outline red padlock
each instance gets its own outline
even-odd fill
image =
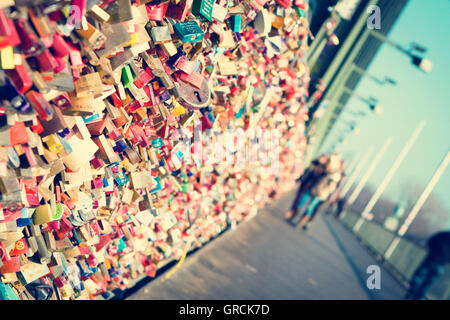
[[[54,34],[53,39],[53,43],[51,48],[53,52],[55,57],[64,57],[68,55],[69,55],[71,49],[67,42],[65,41],[63,37],[58,34]]]
[[[2,48],[6,46],[10,46],[14,47],[20,44],[21,42],[19,35],[12,19],[7,19],[8,27],[9,25],[10,34],[2,39],[1,35],[0,38],[0,48]]]
[[[40,69],[41,72],[54,72],[55,70],[58,66],[58,64],[55,58],[53,57],[48,49],[47,49],[43,51],[43,52],[36,56]]]
[[[169,6],[170,1],[166,1],[165,3],[162,3],[155,5],[146,4],[146,9],[149,20],[156,21],[163,21],[166,15],[167,10]]]
[[[191,8],[193,1],[194,0],[183,0],[183,1],[177,4],[170,2],[166,15],[168,17],[182,22],[186,19],[189,13],[189,9]]]
[[[44,120],[53,115],[53,112],[49,104],[39,92],[33,90],[28,92],[27,92],[25,96],[29,101],[38,115],[42,120]]]
[[[3,9],[0,9],[0,40],[4,40],[3,39],[8,37],[11,35],[12,31],[8,22],[8,20],[5,13],[4,13]]]
[[[16,20],[16,25],[18,33],[22,41],[21,43],[22,51],[25,55],[35,56],[39,54],[46,49],[42,42],[38,38],[25,18],[20,18]]]
[[[27,91],[33,86],[33,82],[29,74],[28,74],[24,65],[16,65],[14,69],[9,70],[5,70],[6,73],[15,86],[19,91],[19,92],[23,94]]]

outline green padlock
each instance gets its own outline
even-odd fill
[[[191,8],[192,15],[193,14],[197,17],[203,20],[212,21],[212,14],[214,2],[214,0],[194,0],[194,1]]]
[[[299,18],[301,18],[305,17],[305,13],[304,10],[299,8],[300,7],[295,7],[295,10]]]
[[[121,80],[124,88],[128,88],[133,82],[133,75],[131,69],[129,65],[127,65],[123,67],[122,71],[122,75]]]

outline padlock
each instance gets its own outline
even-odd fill
[[[29,247],[25,238],[23,238],[21,239],[16,241],[12,249],[11,249],[9,254],[12,256],[13,256],[30,253],[29,252]]]
[[[25,95],[28,100],[34,109],[37,113],[40,119],[44,120],[53,116],[53,110],[48,102],[42,95],[42,94],[36,91],[32,90],[29,90]]]
[[[214,3],[212,13],[211,12],[212,19],[218,21],[222,23],[225,21],[226,17],[228,14],[228,9],[216,3]]]
[[[106,36],[99,30],[89,23],[87,23],[87,30],[80,29],[76,29],[77,33],[91,45],[93,49],[98,49],[102,48],[105,43],[106,39]]]
[[[127,31],[123,25],[119,23],[113,24],[102,24],[102,32],[106,38],[104,45],[104,47],[96,51],[97,56],[100,58],[109,56],[111,53],[131,40],[131,38]]]
[[[191,20],[192,21],[179,22],[174,25],[174,30],[179,39],[183,42],[198,42],[202,40],[204,36],[204,32],[203,31],[196,22]]]
[[[130,0],[118,0],[113,2],[106,8],[106,12],[110,15],[109,22],[110,23],[119,23],[129,21],[133,19],[131,3]]]
[[[241,32],[241,15],[232,15],[230,18],[232,31],[237,33]]]
[[[167,42],[172,40],[169,28],[168,26],[161,26],[157,27],[152,27],[150,30],[150,35],[152,39],[155,44],[160,44],[164,42]]]
[[[53,52],[55,57],[65,57],[69,55],[71,49],[70,47],[61,35],[60,35],[56,33],[53,36],[53,42],[51,48]]]
[[[121,80],[124,88],[128,88],[133,82],[134,80],[133,75],[131,71],[131,69],[129,65],[127,65],[123,67],[122,72],[122,76]]]
[[[214,0],[194,0],[192,5],[191,12],[197,17],[201,19],[203,19],[207,21],[212,21],[212,14],[214,2]]]
[[[19,92],[15,86],[11,82],[7,76],[0,70],[0,95],[1,99],[8,101],[13,108],[20,112],[24,113],[28,113],[32,111],[32,107],[27,98]]]
[[[8,19],[3,9],[0,9],[0,41],[2,41],[6,38],[10,36],[12,33],[11,27],[10,26],[8,22]]]
[[[52,212],[51,207],[49,204],[45,204],[40,206],[36,208],[34,213],[33,216],[33,223],[36,225],[41,225],[52,221]]]
[[[50,101],[52,104],[58,108],[62,109],[66,109],[71,107],[71,102],[69,96],[66,92],[64,92],[59,95],[51,100]]]
[[[51,54],[49,50],[43,50],[42,53],[38,54],[36,57],[39,64],[40,70],[42,72],[53,72],[57,69],[58,65],[58,64],[56,60]]]
[[[163,21],[166,15],[167,10],[169,6],[170,1],[164,1],[158,4],[150,4],[146,5],[147,15],[149,20],[154,21]]]
[[[15,256],[8,260],[2,261],[3,265],[0,268],[0,272],[1,274],[5,274],[19,272],[21,268],[20,263],[20,256]]]
[[[266,35],[270,32],[271,26],[271,18],[270,14],[267,9],[263,8],[262,10],[258,12],[254,21],[254,25],[256,30],[259,34]]]
[[[41,137],[44,137],[62,130],[68,127],[67,123],[66,123],[60,108],[57,108],[52,105],[49,106],[52,110],[52,117],[50,118],[45,119],[41,119],[40,123],[42,126],[44,130],[39,134]]]
[[[81,76],[75,83],[75,87],[76,93],[77,98],[81,98],[93,95],[98,96],[103,93],[103,89],[101,80],[100,76],[98,72],[93,72]]]
[[[175,83],[175,87],[177,92],[176,95],[179,100],[180,104],[189,109],[200,109],[206,107],[210,102],[210,89],[207,80],[203,79],[200,89],[195,88],[181,81]]]
[[[22,63],[21,65],[16,65],[14,69],[10,70],[6,70],[6,73],[20,93],[24,94],[27,91],[33,86],[33,84],[32,80],[25,67]]]
[[[51,39],[53,36],[53,32],[50,21],[47,15],[45,15],[40,12],[35,12],[34,8],[30,8],[29,6],[28,10],[28,14],[31,21],[33,25],[39,36],[39,38],[43,40],[43,42],[48,40],[51,44]]]
[[[203,77],[200,73],[196,72],[193,72],[189,74],[185,73],[182,73],[180,76],[180,80],[184,81],[184,82],[188,83],[198,89],[201,89],[203,82],[204,78]]]
[[[178,2],[173,2],[171,1],[167,10],[166,16],[176,20],[179,21],[183,22],[187,17],[189,13],[189,9],[191,8],[193,1],[194,0],[182,0],[177,3]]]
[[[0,68],[6,70],[14,69],[15,68],[13,47],[11,46],[6,46],[8,47],[0,48]]]
[[[45,50],[45,46],[43,44],[38,38],[28,23],[25,18],[20,18],[16,20],[16,27],[19,35],[21,39],[21,45],[22,51],[25,55],[29,55],[34,56],[38,55]]]

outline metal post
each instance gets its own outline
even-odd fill
[[[361,96],[352,90],[345,86],[343,87],[343,91],[351,96],[356,98],[362,102],[366,103],[366,104],[370,105],[370,101],[362,96]]]
[[[370,31],[370,32],[372,36],[373,36],[379,40],[390,45],[403,53],[409,56],[411,56],[411,52],[408,50],[407,50],[397,43],[393,41],[381,33],[373,30]]]
[[[353,170],[356,166],[360,157],[360,154],[358,154],[354,156],[351,161],[348,165],[344,164],[344,169],[348,174],[346,175],[349,175]]]
[[[377,201],[388,185],[393,176],[406,156],[409,151],[416,140],[418,136],[424,127],[426,123],[425,121],[421,121],[414,131],[407,143],[405,145],[403,149],[386,175],[384,179],[368,203],[362,213],[362,217],[367,218],[370,212],[373,208]]]
[[[348,206],[352,205],[359,195],[360,193],[363,189],[371,175],[382,158],[387,150],[392,141],[392,137],[389,137],[385,142],[380,150],[369,167],[367,171],[351,195],[348,200]]]
[[[355,64],[353,64],[353,69],[362,76],[367,77],[371,79],[375,82],[379,84],[379,85],[383,85],[385,82],[382,80],[367,72],[366,71]]]
[[[369,158],[374,148],[373,149],[373,146],[369,147],[365,154],[363,156],[357,167],[356,167],[354,171],[349,178],[347,182],[344,186],[341,193],[341,197],[344,198],[347,193],[350,189],[365,164]]]
[[[414,220],[429,196],[441,177],[444,173],[450,161],[450,152],[448,152],[439,166],[437,170],[436,170],[428,184],[420,196],[409,214],[405,220],[403,224],[399,229],[396,236],[389,246],[384,255],[385,259],[389,259],[396,248],[400,240],[404,235]]]

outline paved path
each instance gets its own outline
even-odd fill
[[[243,223],[234,230],[229,231],[188,257],[178,270],[167,280],[162,276],[142,286],[130,294],[127,299],[141,300],[148,299],[262,299],[360,299],[401,299],[406,291],[390,275],[387,270],[381,269],[381,290],[369,290],[366,285],[367,274],[366,267],[377,263],[374,259],[340,223],[330,216],[323,214],[317,218],[307,231],[296,230],[282,218],[293,199],[293,193],[281,198],[263,210],[253,219]]]

